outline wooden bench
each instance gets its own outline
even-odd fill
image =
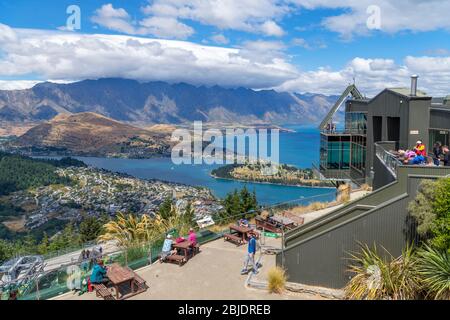
[[[243,241],[241,237],[234,235],[230,233],[226,233],[225,235],[224,233],[224,241],[229,241],[235,243],[237,245],[242,245],[243,243]]]
[[[142,292],[146,291],[148,288],[148,284],[147,286],[146,281],[130,268],[128,267],[125,268],[133,273],[134,275],[133,284],[137,287],[137,291]]]
[[[174,255],[170,255],[166,257],[165,261],[173,263],[176,263],[180,265],[180,266],[186,262],[185,259],[185,257],[181,255],[176,254]]]
[[[134,282],[138,289],[138,291],[145,291],[149,288],[148,287],[145,280],[135,273]]]
[[[114,298],[110,290],[103,284],[92,284],[92,286],[96,292],[96,296],[99,297],[100,297],[106,300],[114,300]]]
[[[197,244],[195,244],[193,250],[194,248],[194,255],[199,253],[200,251],[200,246],[197,242]]]

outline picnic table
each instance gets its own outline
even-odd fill
[[[179,243],[175,243],[173,244],[173,248],[176,249],[183,251],[184,255],[185,261],[188,261],[189,257],[189,249],[192,248],[193,250],[193,245],[190,241],[186,240],[184,241]]]
[[[127,298],[138,294],[145,291],[146,287],[139,285],[141,278],[136,275],[131,269],[123,267],[116,263],[115,263],[108,267],[107,272],[107,276],[111,282],[115,290],[117,300],[122,300]],[[121,293],[121,289],[129,289],[130,292],[125,294]]]
[[[294,228],[296,225],[296,223],[291,219],[290,218],[276,215],[273,216],[269,218],[269,219],[278,223],[284,227],[290,229]]]
[[[249,234],[253,234],[257,236],[255,237],[258,237],[258,234],[253,228],[240,226],[238,225],[231,225],[230,228],[230,233],[233,233],[233,231],[237,232],[242,239],[243,242],[245,242],[248,240],[249,236]]]

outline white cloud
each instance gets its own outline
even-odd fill
[[[196,21],[206,25],[214,26],[220,29],[230,29],[256,33],[262,33],[269,36],[280,36],[284,34],[284,30],[273,20],[282,17],[292,9],[284,1],[280,0],[212,0],[208,1],[200,0],[155,0],[143,9],[143,13],[155,16],[166,16],[181,19],[188,19]]]
[[[28,89],[34,87],[36,84],[41,83],[46,81],[38,80],[0,80],[0,90],[19,90]],[[73,82],[74,81],[60,80],[46,80],[47,82],[60,83],[64,84],[67,83]]]
[[[167,38],[186,39],[194,33],[194,30],[190,27],[178,21],[177,19],[169,17],[150,17],[140,21],[140,25],[146,29],[148,34],[151,34],[163,38]]]
[[[133,34],[137,34],[138,30],[132,25],[131,19],[128,13],[124,9],[120,8],[116,9],[110,4],[105,4],[100,8],[96,10],[95,15],[91,18],[92,22],[96,23],[111,30],[118,31],[124,33]]]
[[[96,10],[95,15],[91,18],[92,22],[111,30],[133,35],[152,35],[163,38],[186,39],[194,33],[193,29],[187,25],[180,22],[176,19],[172,17],[148,17],[138,22],[133,21],[125,9],[121,8],[115,8],[110,4],[106,4]]]
[[[261,30],[265,35],[272,36],[280,37],[284,35],[285,33],[283,29],[276,23],[274,21],[268,20],[261,25]]]
[[[368,59],[357,57],[348,62],[345,67],[340,70],[333,70],[329,68],[320,68],[316,70],[300,72],[297,78],[293,80],[289,80],[277,88],[277,90],[284,91],[313,92],[317,92],[325,94],[338,94],[342,92],[349,83],[352,83],[355,77],[357,87],[364,93],[370,96],[376,94],[385,88],[394,87],[408,87],[410,82],[410,76],[413,74],[419,74],[419,88],[431,95],[440,96],[450,94],[450,57],[415,57],[409,56],[404,59],[403,64],[396,64],[392,59]]]
[[[73,80],[90,78],[113,77],[121,77],[146,81],[155,80],[174,82],[182,81],[196,84],[232,86],[244,86],[254,88],[261,88],[277,86],[288,80],[296,77],[297,71],[295,67],[287,62],[279,52],[281,45],[273,43],[248,44],[246,48],[229,48],[206,46],[183,41],[141,38],[132,36],[110,35],[92,35],[55,31],[44,31],[24,29],[12,29],[0,24],[1,30],[8,30],[8,41],[4,41],[3,33],[0,39],[2,43],[0,59],[0,78],[36,75],[43,79]],[[268,48],[264,54],[264,58],[252,55],[259,48]]]
[[[219,44],[227,44],[229,43],[229,39],[227,38],[222,34],[216,34],[210,37],[210,39],[216,43]]]
[[[307,49],[311,49],[311,48],[309,44],[305,39],[301,38],[293,38],[291,42],[292,45],[295,46],[301,47]]]
[[[33,80],[0,80],[0,90],[19,90],[31,88],[38,83],[42,82],[43,81]]]
[[[372,29],[368,28],[367,23],[368,20],[375,12],[367,9],[376,6],[380,9],[380,30],[389,33],[395,33],[401,31],[412,31],[417,32],[430,31],[440,29],[450,30],[450,20],[445,13],[450,12],[450,1],[446,0],[434,0],[430,1],[412,0],[348,0],[344,1],[338,0],[287,0],[297,6],[312,10],[321,8],[338,9],[345,9],[344,13],[337,15],[331,15],[323,19],[322,24],[327,29],[341,34],[346,39],[358,34],[368,34]]]

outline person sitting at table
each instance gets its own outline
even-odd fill
[[[195,246],[197,245],[197,241],[196,234],[193,228],[190,228],[188,236],[188,241],[190,242],[189,253],[190,255],[194,254]]]
[[[183,242],[187,240],[183,237],[178,237],[177,239],[176,237],[175,243],[178,244]]]
[[[109,280],[106,274],[107,273],[107,269],[104,265],[103,260],[99,259],[96,264],[95,264],[90,278],[90,282],[93,284],[105,284],[109,282]]]
[[[168,233],[164,242],[161,254],[160,255],[160,261],[161,263],[165,261],[168,256],[173,255],[177,253],[176,249],[172,250],[173,240],[172,241],[172,236],[169,234]]]
[[[240,227],[244,227],[248,228],[249,227],[249,223],[247,219],[244,218],[239,220],[239,225]]]
[[[191,245],[194,246],[198,243],[197,242],[196,234],[193,228],[190,228],[188,237],[188,241],[190,241]]]

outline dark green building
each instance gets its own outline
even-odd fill
[[[450,167],[437,167],[404,165],[392,155],[391,150],[412,148],[418,140],[422,140],[430,151],[436,140],[448,146],[450,129],[450,98],[434,98],[417,89],[417,75],[411,78],[411,88],[390,88],[384,90],[371,99],[364,98],[354,85],[349,86],[321,124],[321,138],[320,163],[316,168],[316,174],[323,179],[330,179],[340,182],[344,181],[359,185],[366,183],[373,186],[373,192],[364,197],[349,203],[315,220],[285,234],[283,252],[277,255],[277,264],[287,269],[289,281],[333,288],[342,288],[352,276],[347,272],[349,252],[358,251],[358,243],[373,244],[384,247],[394,255],[400,255],[406,244],[417,241],[415,223],[407,212],[408,203],[416,196],[417,189],[422,179],[435,179],[450,174]],[[333,116],[342,104],[345,104],[345,127],[341,130],[336,130],[333,121]]]

